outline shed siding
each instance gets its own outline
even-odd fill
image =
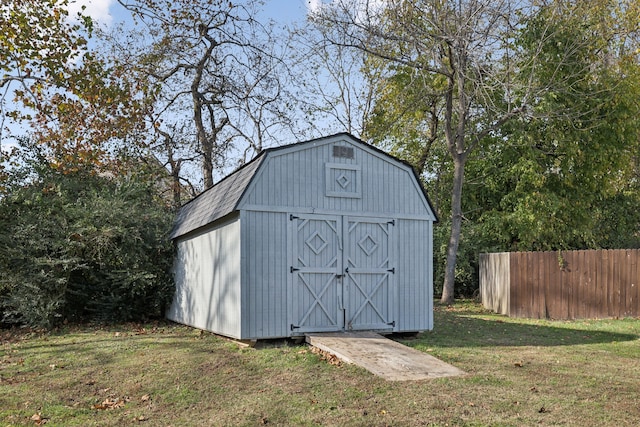
[[[240,224],[239,216],[234,214],[234,217],[205,229],[199,233],[177,241],[177,254],[174,269],[176,290],[173,302],[167,314],[168,318],[174,321],[235,338],[241,338],[241,305],[240,294],[241,284],[240,269],[241,265]]]
[[[167,317],[176,321],[239,339],[266,339],[298,335],[306,328],[371,328],[399,331],[421,331],[433,328],[433,280],[432,245],[434,214],[422,189],[409,166],[344,134],[266,151],[261,158],[227,178],[186,207],[175,228],[173,236],[178,250],[175,267],[176,295]],[[336,261],[321,266],[331,271],[314,272],[308,256],[299,257],[295,251],[306,250],[325,257],[319,243],[333,245]],[[341,321],[327,326],[324,315],[314,308],[330,300],[333,305],[326,309]],[[335,275],[335,288],[324,276],[311,284],[308,280],[314,273]],[[323,218],[329,218],[338,240],[332,239]],[[350,273],[343,268],[348,259],[352,264]],[[377,259],[381,252],[387,254],[387,261]],[[383,274],[385,278],[377,282],[370,278]]]
[[[287,329],[288,316],[287,312],[289,300],[287,293],[288,268],[287,261],[287,217],[286,213],[243,211],[241,214],[243,227],[242,232],[242,240],[247,243],[242,245],[243,291],[243,339],[287,337],[291,332]]]
[[[333,157],[332,150],[334,145],[350,145],[345,141],[336,141],[319,145],[309,145],[308,148],[271,153],[247,190],[238,207],[242,209],[271,209],[284,210],[293,208],[319,212],[357,212],[364,215],[397,217],[402,216],[425,216],[434,219],[427,202],[416,183],[412,172],[407,166],[364,149],[359,145],[351,145],[354,149],[354,158],[350,159]],[[338,197],[326,195],[327,181],[327,165],[339,165],[341,164],[359,166],[360,197]]]
[[[397,221],[398,244],[397,253],[401,255],[398,258],[398,265],[396,277],[398,289],[398,306],[397,331],[408,331],[429,330],[433,328],[432,309],[433,300],[432,243],[432,223],[428,221],[406,220]]]

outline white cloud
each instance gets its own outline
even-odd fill
[[[70,17],[73,18],[80,12],[91,17],[96,22],[100,25],[109,26],[113,23],[113,18],[110,12],[110,8],[114,1],[115,0],[77,0],[73,1],[70,1],[68,8]],[[82,6],[86,7],[83,12]]]
[[[353,12],[356,19],[359,20],[363,20],[365,16],[374,16],[382,12],[387,6],[388,0],[307,0],[307,10],[309,15],[313,15],[319,13],[323,8],[332,7]]]
[[[307,7],[308,11],[310,14],[314,14],[318,12],[322,6],[322,0],[307,0]]]

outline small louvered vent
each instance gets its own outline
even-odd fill
[[[354,151],[353,147],[346,146],[342,146],[334,145],[333,148],[333,157],[338,158],[344,158],[353,159],[354,157]]]

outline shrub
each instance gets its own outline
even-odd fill
[[[51,169],[41,160],[27,165],[31,172],[29,180],[14,184],[0,202],[0,268],[3,273],[0,279],[0,305],[3,315],[3,321],[50,328],[64,320],[129,321],[161,316],[172,295],[173,283],[170,271],[173,259],[173,247],[168,237],[173,214],[155,194],[152,183],[134,178],[109,178],[86,171],[64,174]]]

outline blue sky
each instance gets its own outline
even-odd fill
[[[91,16],[98,25],[108,28],[123,21],[125,22],[130,20],[130,13],[125,10],[116,0],[69,0],[69,8],[70,16],[73,17],[85,6],[84,14]],[[285,25],[303,22],[309,10],[313,10],[321,4],[323,0],[266,0],[263,9],[266,17]],[[18,135],[25,132],[20,131],[25,125],[7,121],[0,125],[11,129],[8,135],[0,131],[0,150],[5,149],[15,144],[11,138],[6,138],[10,134],[14,134]]]
[[[306,14],[309,9],[315,9],[321,4],[321,0],[266,0],[264,8],[266,16],[280,22],[287,24],[304,20]],[[77,0],[69,6],[71,15],[75,15],[76,12],[80,10],[82,5],[86,6],[85,12],[102,25],[109,26],[113,24],[127,19],[127,14],[116,0]]]

